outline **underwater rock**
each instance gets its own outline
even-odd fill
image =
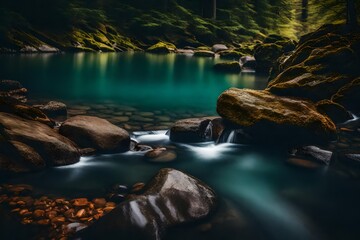
[[[22,166],[23,171],[35,170],[47,166],[57,166],[71,164],[79,161],[80,155],[78,150],[74,144],[70,140],[59,134],[48,126],[36,121],[24,119],[14,115],[0,112],[0,119],[1,137],[0,145],[3,145],[0,155],[3,156],[2,160],[7,159],[11,160],[8,166],[1,164],[1,168],[10,171],[16,171],[16,169],[10,167],[15,163],[18,166]]]
[[[39,109],[43,112],[50,118],[54,119],[58,119],[58,118],[63,120],[67,118],[67,107],[65,103],[55,101],[51,101],[44,105],[34,106],[35,107]]]
[[[290,143],[313,143],[327,141],[331,140],[335,138],[336,130],[335,124],[326,116],[318,112],[314,104],[309,101],[292,98],[282,97],[274,95],[266,91],[261,91],[246,89],[240,89],[232,88],[222,93],[218,99],[217,106],[217,112],[225,119],[243,129],[254,138],[255,143],[265,142],[277,144],[277,142]]]
[[[182,224],[190,223],[199,220],[203,219],[211,214],[214,210],[216,206],[216,196],[213,190],[203,183],[193,177],[174,169],[161,169],[155,177],[149,182],[145,188],[145,192],[141,195],[134,195],[127,200],[121,203],[112,211],[95,223],[82,231],[79,232],[77,236],[81,239],[117,239],[121,238],[130,239],[161,239],[168,228]]]
[[[130,146],[130,137],[127,131],[112,124],[106,120],[97,117],[87,116],[77,116],[68,119],[60,126],[59,133],[67,137],[76,143],[79,147],[84,148],[95,148],[98,152],[107,153],[124,152],[129,150]]]
[[[333,102],[329,100],[323,100],[317,103],[316,102],[316,106],[318,110],[318,111],[326,115],[335,123],[342,123],[348,120],[352,119],[352,117],[350,113],[341,105],[337,103]]]
[[[211,49],[211,51],[216,53],[221,51],[228,50],[228,47],[226,45],[222,44],[214,44]]]
[[[177,156],[175,152],[170,150],[168,150],[165,148],[155,148],[155,149],[148,151],[145,155],[145,159],[150,162],[159,163],[170,162],[175,160]]]
[[[171,141],[178,142],[200,142],[207,141],[216,140],[222,130],[222,122],[219,117],[204,117],[202,118],[192,118],[180,120],[174,123],[174,124],[170,129],[169,133]]]
[[[147,49],[147,52],[153,53],[164,54],[168,53],[172,53],[176,51],[176,46],[174,44],[163,42],[158,42],[157,44],[153,45]]]
[[[241,72],[241,68],[239,62],[237,61],[233,61],[229,62],[226,62],[216,63],[213,67],[214,70],[222,72],[231,73],[237,73]]]

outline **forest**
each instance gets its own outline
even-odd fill
[[[74,43],[81,43],[86,47],[95,49],[100,47],[104,50],[113,51],[113,47],[107,43],[106,37],[117,42],[119,47],[123,49],[136,49],[153,44],[160,40],[167,41],[182,47],[189,45],[199,46],[204,45],[209,45],[220,42],[225,43],[236,43],[258,39],[263,39],[266,35],[275,34],[296,39],[302,35],[316,29],[325,23],[340,23],[346,20],[347,13],[346,6],[348,1],[352,8],[359,10],[360,6],[359,1],[332,0],[323,1],[307,0],[225,0],[221,1],[211,0],[165,0],[159,1],[125,0],[119,1],[109,0],[75,1],[55,0],[50,4],[44,0],[27,1],[23,0],[3,0],[0,5],[0,48],[18,49],[26,45],[35,46],[42,42],[46,42],[57,47],[73,49]],[[110,36],[103,36],[107,32]]]

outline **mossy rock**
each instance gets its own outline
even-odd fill
[[[213,69],[220,72],[233,73],[237,73],[241,72],[241,68],[239,62],[240,61],[232,61],[230,62],[223,62],[215,64],[213,68],[215,68]]]
[[[217,106],[217,113],[226,120],[234,124],[234,128],[240,128],[244,130],[247,136],[245,141],[256,143],[278,144],[321,143],[332,140],[336,137],[336,128],[334,123],[327,116],[320,113],[316,108],[315,104],[310,101],[293,98],[276,96],[267,91],[260,91],[256,90],[231,88],[222,93],[218,99]]]
[[[197,50],[202,50],[207,51],[211,51],[211,47],[207,46],[200,46],[195,49]]]
[[[263,43],[275,43],[281,41],[286,41],[290,40],[289,38],[275,34],[271,34],[267,36],[263,41]]]
[[[245,53],[231,49],[229,50],[227,50],[219,52],[218,53],[222,59],[238,60],[242,57],[246,55]]]
[[[324,27],[313,33],[302,37],[293,54],[279,58],[272,71],[267,89],[273,93],[284,96],[292,96],[311,99],[316,102],[326,99],[330,99],[341,89],[345,86],[351,86],[351,82],[360,75],[360,58],[358,46],[360,47],[360,31],[352,31],[342,26],[337,26],[331,25],[333,28]],[[340,102],[345,108],[357,109],[348,101],[351,99],[357,100],[355,91],[350,91],[350,96],[346,96],[347,99],[344,103]]]
[[[282,46],[277,44],[271,43],[266,43],[268,44],[263,44],[257,47],[254,53],[254,56],[257,62],[257,67],[256,71],[258,72],[269,73],[270,70],[274,64],[278,59],[284,52]]]
[[[197,57],[215,57],[215,53],[211,51],[205,50],[195,50],[194,52],[194,56]]]
[[[176,51],[176,46],[173,44],[165,42],[158,42],[157,44],[153,45],[147,49],[147,52],[154,53],[158,53],[163,54],[172,53]]]

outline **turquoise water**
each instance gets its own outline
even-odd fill
[[[5,79],[11,79],[21,81],[29,90],[30,96],[34,98],[43,98],[76,101],[114,101],[118,103],[135,106],[144,109],[175,108],[180,109],[195,108],[201,111],[210,111],[215,112],[216,99],[222,91],[232,86],[243,88],[263,89],[266,85],[266,77],[257,76],[253,73],[229,74],[223,74],[212,71],[212,66],[220,59],[204,58],[195,58],[190,56],[173,54],[161,55],[138,53],[79,53],[77,54],[46,54],[18,55],[10,56],[6,55],[0,56],[0,78]]]
[[[174,162],[163,164],[156,164],[145,161],[143,154],[130,152],[119,154],[84,157],[76,164],[8,178],[0,177],[2,182],[28,183],[34,185],[40,192],[71,197],[103,194],[114,184],[123,184],[130,185],[142,181],[146,182],[162,167],[172,167],[193,175],[210,185],[218,194],[220,201],[219,211],[211,220],[207,231],[199,231],[197,226],[186,226],[169,233],[168,239],[194,239],[288,240],[358,240],[360,235],[360,183],[351,178],[343,172],[326,167],[315,169],[298,168],[285,162],[287,155],[286,150],[262,147],[258,148],[227,143],[216,145],[212,142],[200,144],[178,144],[170,142],[164,131],[153,134],[140,134],[132,136],[139,142],[153,146],[164,146],[173,149],[177,156]],[[233,74],[218,74],[212,71],[211,66],[220,59],[192,58],[187,56],[169,55],[155,55],[139,53],[126,53],[122,54],[77,54],[0,56],[0,77],[19,80],[30,90],[31,97],[88,103],[99,101],[111,101],[116,104],[133,106],[142,110],[156,110],[161,108],[185,110],[196,112],[215,112],[216,99],[221,92],[230,86],[263,89],[266,84],[266,78],[258,76],[253,73]]]

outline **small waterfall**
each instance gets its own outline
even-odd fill
[[[211,141],[213,137],[213,125],[211,121],[210,121],[206,128],[204,132],[203,138],[205,139],[203,140],[210,141]]]
[[[237,134],[239,130],[229,129],[225,129],[222,133],[221,135],[217,141],[217,143],[236,143],[237,139]]]

